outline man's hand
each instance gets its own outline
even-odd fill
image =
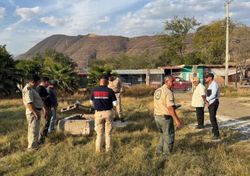
[[[175,122],[176,124],[176,128],[179,129],[183,127],[183,125],[184,125],[182,120],[180,119],[179,119]]]
[[[33,112],[35,119],[35,120],[39,120],[39,115],[37,111],[35,111]]]
[[[33,103],[29,103],[27,106],[27,107],[34,115],[34,119],[31,120],[31,123],[35,118],[35,120],[39,120],[40,117],[38,112],[36,111],[34,106]]]
[[[207,101],[206,100],[205,104],[208,108],[209,105],[209,102]]]
[[[43,107],[42,109],[44,114],[44,117],[46,120],[48,112],[46,109],[46,108]]]
[[[183,127],[183,123],[181,119],[179,119],[175,111],[174,106],[170,106],[168,107],[167,108],[169,113],[172,117],[175,123],[177,128],[179,129]]]

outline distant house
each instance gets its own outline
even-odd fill
[[[160,69],[135,69],[117,70],[113,70],[114,72],[118,74],[121,79],[123,83],[123,85],[128,87],[134,85],[141,84],[145,84],[149,85],[153,87],[158,87],[161,85],[162,85],[164,74],[164,70],[159,68]]]
[[[174,75],[175,77],[179,77],[187,81],[191,81],[193,77],[194,77],[198,76],[203,84],[205,80],[204,80],[206,73],[210,72],[214,73],[216,81],[221,85],[224,85],[225,73],[225,66],[221,65],[207,65],[203,64],[205,65],[184,65],[170,66],[160,67],[157,69],[136,69],[118,70],[114,70],[119,76],[122,79],[124,86],[130,86],[138,84],[146,84],[154,87],[158,87],[163,84],[163,79],[165,75]],[[236,66],[230,64],[229,69],[229,82],[234,82],[236,78]]]
[[[131,69],[113,70],[113,72],[117,73],[119,77],[120,77],[122,81],[124,86],[128,87],[134,85],[140,84],[144,84],[148,85],[152,87],[158,87],[162,85],[163,81],[165,75],[174,75],[175,77],[179,77],[187,81],[191,81],[193,77],[198,76],[203,84],[204,82],[204,78],[206,74],[206,73],[210,72],[214,73],[216,81],[221,85],[224,85],[225,73],[225,66],[221,65],[207,65],[203,64],[205,65],[186,65],[168,66],[160,67],[156,69]],[[236,78],[239,80],[239,76],[236,73],[236,66],[230,64],[229,69],[229,82],[234,82]],[[81,88],[86,88],[87,86],[87,72],[80,72],[82,73],[78,73],[80,80],[79,84]]]
[[[191,81],[193,77],[199,77],[202,83],[204,83],[204,78],[206,74],[206,73],[210,72],[214,73],[215,77],[216,80],[222,85],[224,84],[225,74],[225,66],[223,65],[207,65],[203,64],[201,65],[188,65],[168,66],[162,67],[160,68],[164,70],[164,74],[167,75],[171,74],[177,77],[180,77],[187,81]],[[235,81],[236,75],[236,66],[232,65],[230,65],[229,68],[229,74],[228,72],[229,78],[229,82],[231,82]]]

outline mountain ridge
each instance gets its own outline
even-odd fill
[[[25,53],[19,56],[18,55],[18,59],[30,58],[37,54],[44,54],[47,49],[53,49],[70,57],[73,61],[77,63],[79,68],[87,67],[88,63],[90,59],[104,59],[117,56],[121,54],[125,54],[129,56],[135,56],[140,55],[146,52],[153,58],[158,57],[163,49],[158,40],[158,36],[147,36],[129,37],[109,35],[108,36],[102,35],[90,34],[84,35],[70,36],[62,34],[56,34],[48,37],[44,39],[31,48]]]

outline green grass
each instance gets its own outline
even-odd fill
[[[38,176],[46,175],[73,176],[90,175],[99,176],[106,175],[143,176],[174,175],[174,176],[193,175],[209,176],[220,175],[239,176],[250,175],[250,150],[249,141],[239,141],[239,134],[229,129],[224,129],[221,131],[222,137],[222,142],[212,142],[210,139],[210,131],[196,131],[189,125],[195,122],[194,112],[186,110],[178,111],[179,115],[183,118],[185,124],[184,128],[176,132],[176,142],[173,154],[165,161],[160,158],[155,156],[154,152],[158,141],[159,135],[156,129],[153,116],[152,101],[152,97],[137,98],[127,97],[123,99],[124,109],[126,117],[131,123],[123,128],[115,128],[113,131],[113,137],[114,151],[107,153],[95,154],[95,135],[86,137],[65,135],[61,133],[55,133],[49,136],[45,144],[38,151],[30,152],[25,151],[27,144],[27,125],[22,104],[20,99],[10,101],[6,100],[1,100],[0,107],[0,175],[34,175]],[[63,105],[67,104],[63,101]]]

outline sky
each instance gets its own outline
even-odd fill
[[[15,55],[23,53],[45,38],[54,34],[77,35],[85,35],[94,33],[100,35],[120,35],[130,37],[145,35],[154,35],[163,32],[164,26],[164,22],[172,19],[176,16],[181,17],[194,17],[203,24],[207,24],[213,21],[221,19],[225,17],[225,0],[0,0],[0,45],[5,44],[10,54]],[[233,0],[230,5],[230,15],[232,20],[246,24],[250,26],[250,0]]]

